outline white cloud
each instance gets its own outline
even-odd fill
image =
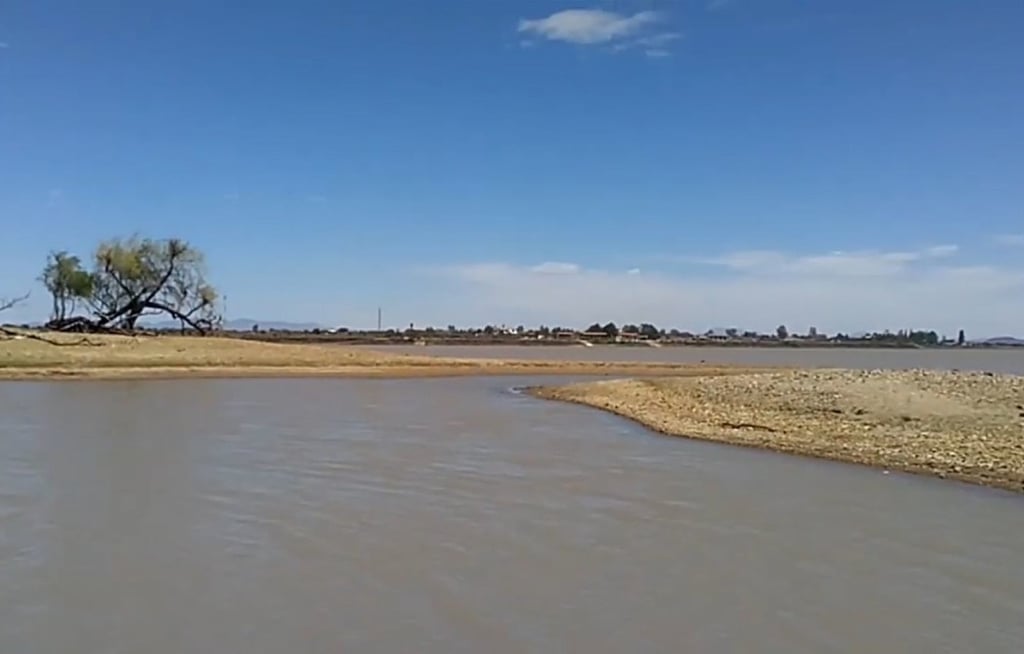
[[[629,16],[598,9],[570,9],[554,13],[546,18],[536,19],[522,19],[519,24],[518,31],[549,40],[566,42],[581,45],[605,44],[637,36],[646,29],[660,20],[660,14],[652,11],[642,11]]]
[[[993,239],[999,244],[1009,246],[1024,246],[1024,234],[1003,234],[1002,235],[998,235]]]
[[[830,332],[911,328],[928,328],[951,334],[964,327],[973,338],[1019,332],[1024,324],[1024,270],[982,265],[957,265],[948,259],[955,251],[950,247],[911,251],[836,253],[797,255],[765,251],[726,254],[708,259],[689,257],[688,261],[715,262],[689,274],[591,269],[572,264],[557,264],[558,269],[572,274],[551,275],[552,265],[528,266],[505,263],[482,263],[450,267],[441,271],[454,286],[446,310],[459,312],[457,319],[469,322],[480,319],[582,326],[594,321],[649,321],[661,325],[701,331],[715,325],[732,325],[745,329],[771,330],[782,322],[799,331],[813,325]]]

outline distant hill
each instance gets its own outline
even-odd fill
[[[1004,336],[1002,337],[998,337],[982,340],[977,342],[984,345],[1003,346],[1011,346],[1024,347],[1024,339],[1020,339],[1015,337]]]
[[[279,321],[270,320],[266,321],[246,318],[239,318],[225,321],[224,329],[228,331],[251,331],[254,325],[259,325],[261,331],[271,330],[288,331],[306,331],[316,329],[325,329],[322,325],[315,323]],[[169,321],[165,320],[146,325],[156,329],[174,329],[180,327],[180,323],[176,321]]]
[[[265,321],[246,318],[240,318],[227,321],[223,324],[226,330],[243,331],[251,331],[254,325],[258,325],[261,330],[304,331],[316,329],[324,329],[324,326],[317,323],[307,322],[299,322],[277,321],[269,320]]]

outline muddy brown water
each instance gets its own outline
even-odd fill
[[[215,652],[219,654],[378,652],[787,652],[1015,653],[1024,651],[1024,497],[950,482],[653,435],[627,421],[582,407],[542,402],[509,390],[532,379],[226,380],[0,384],[0,652],[54,654]]]

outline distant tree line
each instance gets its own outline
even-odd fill
[[[872,333],[855,339],[846,334],[840,333],[836,334],[835,340],[839,341],[860,340],[868,340],[891,344],[893,343],[914,344],[924,346],[932,346],[940,344],[942,340],[938,333],[934,331],[899,330],[895,332],[886,331]],[[963,345],[963,330],[961,330],[958,344]]]
[[[622,325],[621,330],[613,321],[603,325],[595,323],[588,327],[585,332],[591,334],[603,334],[609,338],[614,338],[622,334],[637,336],[642,336],[646,338],[658,338],[665,334],[652,324],[648,323],[643,323],[639,325],[631,324]]]

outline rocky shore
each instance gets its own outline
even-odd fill
[[[1024,492],[1024,377],[961,372],[820,370],[816,371],[786,371],[729,376],[598,381],[565,387],[532,389],[535,395],[600,408],[634,420],[663,433],[931,475]]]

